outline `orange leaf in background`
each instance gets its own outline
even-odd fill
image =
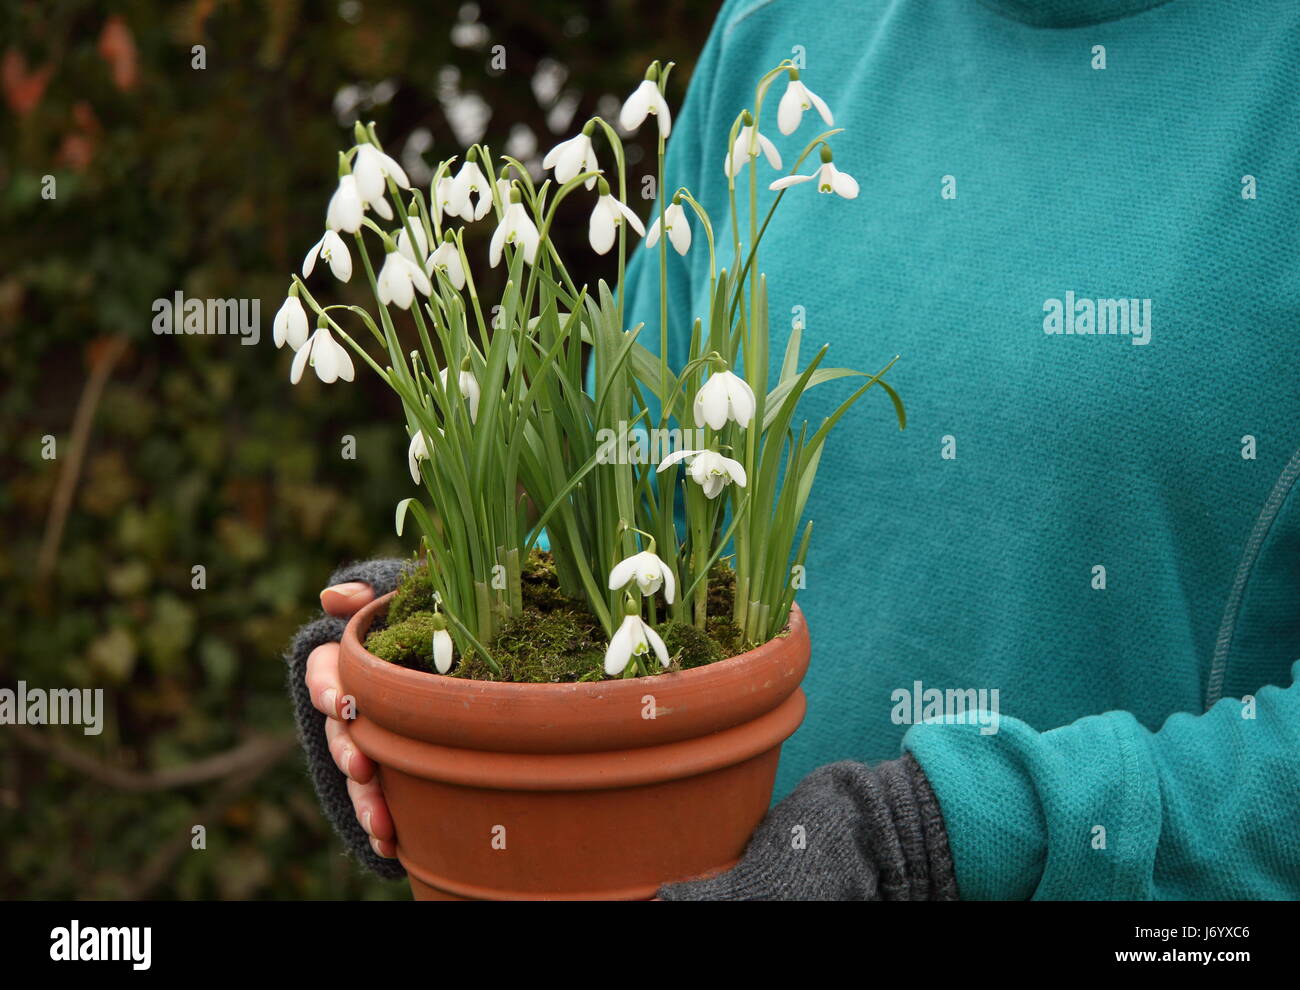
[[[73,117],[75,129],[65,134],[57,156],[58,163],[78,172],[84,172],[89,168],[97,149],[101,128],[99,122],[90,105],[85,101],[78,101],[73,107]]]
[[[106,21],[98,41],[98,52],[110,66],[114,83],[119,90],[128,91],[133,88],[137,79],[137,55],[132,33],[120,16],[114,15]]]
[[[0,84],[3,88],[6,101],[15,114],[21,117],[31,112],[41,101],[53,67],[49,64],[28,74],[25,55],[15,49],[11,48],[6,50],[0,65]]]

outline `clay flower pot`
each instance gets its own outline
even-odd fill
[[[805,699],[799,685],[807,669],[810,648],[807,627],[796,605],[787,633],[746,654],[683,672],[634,679],[562,684],[498,683],[443,677],[390,664],[367,652],[361,644],[374,619],[386,610],[391,594],[361,609],[348,624],[341,644],[340,673],[344,693],[355,698],[354,742],[379,765],[382,786],[396,825],[399,855],[417,899],[631,899],[652,897],[661,884],[724,870],[734,865],[769,806],[781,743],[795,731],[804,716]]]

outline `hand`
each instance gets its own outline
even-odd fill
[[[313,650],[306,664],[305,680],[313,705],[326,715],[326,738],[335,763],[348,779],[347,786],[357,820],[369,836],[371,846],[378,855],[388,858],[396,857],[395,827],[378,781],[375,776],[375,764],[357,748],[351,738],[348,722],[341,715],[343,694],[339,677],[339,643],[326,643]],[[347,619],[375,598],[371,585],[359,582],[349,582],[325,589],[320,596],[322,607],[327,614]]]

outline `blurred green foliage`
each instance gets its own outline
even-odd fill
[[[717,2],[508,0],[481,11],[474,4],[211,0],[101,3],[24,0],[0,11],[0,453],[0,686],[104,688],[106,717],[102,736],[48,726],[20,734],[0,725],[0,897],[346,898],[407,896],[404,886],[370,880],[346,861],[320,815],[296,749],[245,771],[147,790],[136,788],[253,741],[282,739],[292,726],[279,655],[332,569],[345,560],[405,552],[391,532],[393,506],[410,488],[396,402],[360,368],[355,385],[287,384],[289,355],[270,346],[271,318],[306,248],[319,236],[340,150],[356,117],[376,120],[381,137],[412,173],[477,138],[533,161],[595,111],[611,115],[654,57],[676,59],[674,103],[679,100]],[[158,336],[151,333],[152,303],[179,290],[188,297],[260,299],[262,342],[254,348],[220,336]],[[585,218],[577,204],[570,220],[575,256],[585,241]],[[192,826],[206,826],[206,850],[191,850]],[[589,277],[610,277],[609,258],[594,262]],[[195,564],[206,569],[206,588],[192,587]],[[355,437],[356,459],[342,456],[347,436]],[[50,755],[50,742],[76,750]]]

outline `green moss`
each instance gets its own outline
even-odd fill
[[[498,674],[473,650],[460,657],[450,676],[479,680],[544,683],[584,682],[604,679],[603,665],[607,639],[599,622],[587,611],[584,604],[562,593],[550,553],[533,550],[522,572],[523,612],[506,620],[488,647],[502,672]],[[731,620],[735,591],[734,571],[721,562],[711,571],[706,628],[702,630],[686,622],[664,621],[657,626],[673,663],[666,669],[654,664],[652,674],[697,668],[740,653],[751,647]],[[427,563],[416,563],[405,575],[392,601],[386,622],[378,621],[366,640],[366,648],[382,659],[415,669],[431,670],[433,587]]]
[[[432,659],[433,613],[429,611],[414,612],[402,620],[369,634],[366,640],[366,648],[377,657],[396,664],[417,669],[433,670]]]

